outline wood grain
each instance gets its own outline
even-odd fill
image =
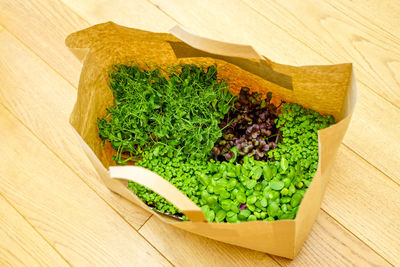
[[[16,208],[65,258],[71,265],[89,265],[93,266],[102,265],[143,265],[147,264],[168,266],[169,264],[157,251],[85,184],[72,171],[38,140],[0,104],[0,127],[8,132],[0,131],[0,137],[3,142],[0,148],[0,171],[2,175],[0,182],[0,193],[10,200]]]
[[[284,258],[274,257],[282,266],[367,266],[390,266],[390,264],[383,258],[379,256],[373,251],[345,229],[325,213],[321,211],[301,251],[293,261]]]
[[[42,266],[46,265],[59,266],[68,266],[67,262],[39,235],[36,231],[9,203],[0,193],[0,266]],[[0,175],[2,180],[7,178]]]
[[[163,13],[147,1],[137,1],[113,0],[112,3],[108,0],[90,0],[86,1],[74,0],[61,0],[69,7],[91,24],[96,24],[111,21],[121,25],[157,32],[165,32],[176,24],[176,22]]]
[[[66,7],[57,1],[14,1],[2,0],[0,3],[0,23],[22,42],[30,47],[33,51],[47,62],[51,62],[55,70],[60,73],[73,85],[77,85],[80,75],[81,65],[79,61],[69,50],[63,43],[67,34],[89,26],[89,24]]]
[[[308,65],[337,63],[341,61],[329,60],[319,54],[327,51],[322,44],[315,44],[316,49],[312,49],[301,40],[293,38],[292,33],[294,29],[280,28],[286,26],[283,20],[279,27],[267,20],[240,0],[226,1],[213,1],[209,2],[199,1],[172,0],[167,3],[159,0],[151,0],[163,10],[182,23],[186,27],[194,32],[214,39],[239,43],[252,44],[262,54],[281,63]],[[359,90],[359,101],[351,124],[344,141],[352,149],[367,159],[372,164],[382,170],[394,180],[400,184],[400,167],[397,158],[391,156],[400,150],[400,116],[399,109],[369,89],[365,84],[373,83],[371,79],[365,80],[357,79],[364,82],[358,84]],[[364,122],[374,122],[373,130],[364,131],[368,124],[364,124],[361,129],[353,123],[360,120]],[[372,111],[374,107],[378,106],[381,113]],[[307,28],[303,27],[301,32],[307,35]],[[377,117],[383,119],[385,123],[379,123],[380,119],[376,120]],[[220,10],[224,10],[224,16],[220,16]],[[366,146],[365,140],[375,140],[370,142]],[[302,27],[300,22],[294,26]],[[400,92],[398,88],[394,90]]]
[[[211,264],[215,266],[262,266],[274,264],[270,260],[266,261],[266,255],[262,253],[236,247],[218,242],[202,237],[188,233],[165,224],[153,216],[140,230],[141,234],[175,264],[179,266],[207,266]],[[308,266],[335,265],[346,266],[358,264],[365,266],[389,266],[387,262],[332,219],[326,213],[321,212],[308,238],[300,252],[293,261],[278,257],[273,257],[282,265],[288,265],[288,264]],[[209,255],[209,257],[195,257],[200,259],[193,263],[192,255]],[[223,255],[218,258],[213,257],[214,254]],[[235,253],[235,250],[243,252],[241,254]],[[176,246],[170,246],[171,242]]]
[[[85,155],[68,121],[76,98],[76,90],[42,61],[7,32],[3,31],[0,35],[0,77],[4,77],[0,89],[0,101],[61,159],[86,183],[102,198],[115,209],[135,228],[139,228],[146,220],[150,214],[142,209],[107,189]]]
[[[65,163],[132,225],[138,228],[148,216],[131,204],[105,190],[71,134],[66,122],[75,99],[75,90],[51,69],[52,68],[75,86],[80,70],[80,65],[64,46],[64,37],[71,32],[89,25],[110,20],[128,26],[157,31],[166,31],[177,21],[195,33],[221,40],[254,45],[258,51],[281,63],[296,64],[328,64],[344,60],[356,63],[359,86],[359,102],[350,128],[339,151],[322,207],[329,215],[322,212],[299,256],[293,261],[275,258],[280,264],[307,265],[361,265],[385,265],[382,259],[371,251],[370,247],[395,265],[399,265],[399,199],[400,167],[397,155],[400,148],[399,109],[390,103],[398,104],[400,77],[398,71],[399,9],[390,0],[342,1],[325,0],[326,3],[310,1],[271,1],[267,7],[256,1],[173,1],[168,2],[153,0],[154,6],[146,1],[89,1],[65,0],[65,5],[59,1],[15,1],[1,0],[0,5],[0,23],[29,48],[31,52],[0,27],[0,75],[2,82],[0,89],[0,101]],[[212,260],[217,263],[232,262],[231,257],[243,264],[246,257],[252,259],[248,264],[274,264],[268,256],[213,241],[174,229],[152,218],[139,230],[174,263],[208,263]],[[23,186],[10,188],[8,192],[18,204],[17,208],[29,213],[28,220],[35,222],[35,227],[51,236],[67,255],[75,254],[68,249],[76,240],[59,234],[43,222],[43,218],[54,218],[44,208],[36,215],[29,205],[37,205],[35,196],[40,199],[39,204],[47,203],[39,193],[45,191],[31,192],[41,181],[34,181],[48,174],[35,172],[27,173],[22,163],[13,163],[12,177],[17,176],[16,182],[23,181],[17,175],[20,169],[24,172]],[[24,163],[30,166],[35,163],[45,165],[60,160],[49,157],[39,158],[24,156]],[[70,193],[74,184],[69,181],[75,174],[65,167],[60,167],[63,184]],[[78,194],[73,194],[72,201],[66,197],[56,203],[77,202]],[[56,214],[73,216],[72,208]],[[79,243],[80,252],[86,250],[86,244]],[[18,145],[17,151],[26,151],[26,146]],[[50,166],[53,176],[59,179],[54,167]],[[21,157],[12,148],[14,159]],[[89,214],[101,214],[100,208]],[[59,185],[50,179],[52,188]],[[48,63],[47,67],[35,54]],[[314,5],[305,9],[305,3]],[[115,242],[108,245],[115,247]]]
[[[359,79],[367,84],[369,88],[400,108],[400,80],[396,73],[400,65],[400,50],[395,47],[400,45],[400,39],[384,32],[369,23],[359,23],[323,1],[314,0],[294,1],[271,1],[267,2],[251,0],[243,0],[267,21],[279,26],[296,39],[308,46],[331,62],[353,62]]]
[[[356,236],[396,266],[400,265],[400,260],[399,256],[400,248],[400,244],[399,240],[400,234],[400,187],[386,176],[378,170],[354,153],[348,151],[345,146],[339,148],[337,157],[332,168],[332,173],[326,191],[322,205],[322,209],[326,211],[334,218],[349,230]]]
[[[400,10],[400,6],[398,1],[386,0],[354,0],[350,1],[344,0],[324,0],[328,3],[333,7],[359,23],[365,24],[372,28],[376,28],[379,29],[381,34],[384,33],[395,36],[398,40],[400,37],[400,16],[399,18]]]

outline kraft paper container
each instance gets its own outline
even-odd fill
[[[355,80],[351,64],[345,64],[322,66],[293,66],[278,64],[258,55],[251,46],[231,44],[211,40],[194,35],[177,26],[171,29],[169,33],[155,33],[124,27],[108,22],[76,32],[67,37],[66,44],[83,63],[79,85],[77,101],[70,117],[70,122],[78,135],[84,150],[105,184],[110,189],[152,213],[164,222],[180,229],[228,243],[293,259],[299,251],[317,216],[329,177],[329,168],[348,127],[356,101],[356,91]],[[114,154],[110,145],[102,146],[97,127],[97,118],[106,116],[106,108],[114,105],[114,98],[109,86],[108,74],[113,64],[137,64],[143,67],[177,65],[181,63],[188,63],[206,65],[217,64],[219,76],[229,78],[229,89],[236,95],[243,86],[265,94],[270,90],[276,102],[283,100],[297,103],[322,113],[332,114],[338,123],[318,132],[319,142],[319,167],[300,205],[297,216],[294,220],[281,220],[272,222],[260,221],[244,222],[235,224],[207,222],[199,207],[171,184],[153,172],[137,166],[116,166],[110,157]],[[141,201],[133,192],[127,189],[127,180],[131,180],[147,187],[161,195],[183,211],[190,221],[184,222],[155,212]]]

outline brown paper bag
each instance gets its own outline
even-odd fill
[[[298,67],[279,64],[262,57],[250,46],[225,43],[199,37],[189,33],[179,26],[172,28],[169,33],[156,33],[123,27],[110,22],[94,26],[72,34],[66,38],[66,44],[83,63],[83,67],[79,83],[78,96],[70,121],[78,135],[84,150],[107,187],[145,209],[165,222],[181,229],[224,242],[289,258],[293,258],[299,251],[317,216],[328,179],[329,168],[346,131],[356,102],[356,91],[355,80],[351,64],[346,64],[323,66],[302,66]],[[332,114],[336,120],[336,124],[318,132],[319,142],[319,167],[300,205],[296,219],[292,220],[280,220],[272,222],[260,221],[244,222],[235,224],[207,222],[199,207],[171,184],[155,173],[137,166],[116,166],[111,159],[113,152],[110,146],[102,146],[96,123],[97,118],[106,116],[106,108],[114,105],[114,98],[109,86],[108,72],[113,64],[128,64],[133,62],[141,66],[150,65],[160,66],[187,63],[207,65],[217,64],[219,76],[229,78],[229,87],[232,93],[237,93],[243,85],[264,94],[270,90],[274,95],[273,101],[281,99],[290,102],[295,102],[322,113]],[[127,180],[131,180],[147,187],[161,195],[183,211],[190,221],[184,222],[154,212],[127,188]]]

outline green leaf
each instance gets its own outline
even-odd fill
[[[225,191],[221,193],[219,199],[222,200],[230,198],[230,193],[226,191]]]
[[[303,196],[302,195],[300,192],[296,192],[292,197],[291,202],[290,202],[292,207],[295,207],[299,205],[301,201]]]
[[[218,202],[218,198],[214,195],[215,196],[211,196],[207,198],[207,203],[210,207],[214,207]]]
[[[263,172],[263,169],[260,167],[256,167],[253,172],[252,178],[255,180],[261,179],[260,178]]]
[[[213,210],[208,210],[210,211],[207,211],[205,215],[206,219],[210,222],[213,222],[215,217],[215,214]]]
[[[230,223],[234,223],[238,222],[237,214],[232,215],[234,216],[228,217],[227,216],[226,221]]]
[[[251,213],[251,211],[247,209],[243,209],[245,210],[241,210],[239,213],[238,218],[240,220],[247,220],[248,216],[249,217]]]
[[[256,180],[249,180],[246,182],[246,186],[248,189],[252,189],[256,186],[257,182]]]
[[[288,168],[288,162],[285,157],[282,157],[280,163],[280,165],[284,173]]]
[[[249,196],[247,199],[247,203],[252,204],[253,204],[257,201],[257,197],[253,195]]]
[[[266,198],[262,198],[260,201],[260,205],[263,207],[267,207],[268,203],[267,199]]]
[[[245,193],[241,192],[238,192],[236,198],[240,203],[246,203],[246,197]]]
[[[248,217],[248,221],[256,221],[257,219],[255,215],[251,215]]]
[[[277,217],[280,213],[281,211],[278,204],[276,202],[272,202],[268,207],[267,210],[267,214],[268,212],[269,216],[273,217]]]
[[[224,211],[229,211],[233,205],[233,201],[228,199],[226,200],[221,201],[221,205],[222,209],[226,210]]]
[[[284,189],[284,182],[280,181],[272,181],[270,182],[270,186],[273,190],[280,191],[283,187]]]
[[[269,165],[265,165],[263,168],[263,175],[265,180],[270,181],[272,178],[272,173],[271,169]]]
[[[216,213],[216,217],[215,218],[216,222],[223,222],[226,216],[226,211],[225,211],[221,209],[222,210],[220,210]]]

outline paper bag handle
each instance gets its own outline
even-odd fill
[[[276,84],[286,89],[293,90],[293,86],[292,77],[286,74],[278,72],[272,69],[271,61],[257,53],[253,46],[228,43],[218,41],[198,36],[184,29],[182,26],[176,25],[168,31],[182,42],[169,42],[177,58],[196,57],[213,57],[211,58],[222,60],[234,65],[263,79]],[[183,42],[186,45],[182,45]]]
[[[195,48],[209,53],[226,56],[235,57],[247,58],[261,60],[265,60],[265,58],[261,56],[256,52],[252,46],[221,42],[196,35],[190,32],[179,25],[176,25],[168,31],[177,38],[189,45]]]
[[[183,214],[187,216],[190,221],[196,222],[200,222],[207,221],[203,213],[200,208],[178,189],[166,180],[157,174],[149,170],[142,167],[136,166],[111,166],[109,169],[110,178],[115,179],[121,179],[134,182],[139,184],[157,193],[166,199],[183,212]]]

